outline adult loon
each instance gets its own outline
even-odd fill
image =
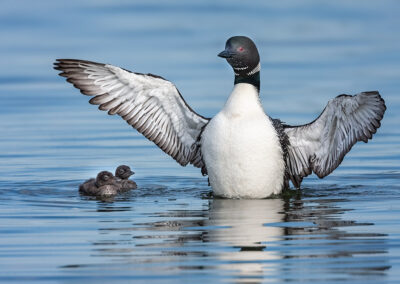
[[[111,65],[75,59],[58,59],[54,68],[85,95],[94,96],[89,102],[112,115],[117,114],[184,167],[189,163],[200,168],[203,175],[208,175],[214,195],[229,198],[264,198],[281,192],[291,181],[295,187],[299,188],[303,178],[314,172],[318,177],[323,178],[336,169],[343,159],[357,141],[367,142],[380,126],[386,107],[384,101],[377,91],[363,92],[353,96],[341,95],[329,101],[321,115],[311,123],[299,126],[289,126],[269,117],[263,110],[259,99],[260,79],[260,60],[258,51],[252,40],[243,36],[234,36],[227,40],[225,48],[218,56],[225,58],[234,70],[235,77],[233,90],[222,110],[213,118],[206,118],[198,114],[187,104],[174,84],[159,76],[133,72]]]

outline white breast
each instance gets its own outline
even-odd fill
[[[201,141],[203,158],[207,168],[209,179],[215,195],[230,198],[264,198],[281,192],[283,186],[284,170],[284,162],[278,136],[271,122],[263,110],[259,100],[256,88],[249,84],[241,83],[236,85],[224,107],[209,123],[203,133]]]

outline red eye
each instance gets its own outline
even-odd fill
[[[244,48],[243,47],[240,47],[236,50],[240,52],[244,51]]]

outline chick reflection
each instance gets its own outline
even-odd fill
[[[208,226],[227,226],[227,228],[215,230],[209,230],[208,235],[209,241],[219,243],[226,244],[238,249],[235,251],[223,251],[218,257],[223,263],[221,268],[232,271],[237,271],[238,282],[257,282],[262,280],[266,273],[270,270],[274,270],[274,267],[269,267],[265,270],[265,265],[277,265],[269,261],[281,258],[281,256],[275,252],[268,249],[268,243],[276,241],[284,233],[282,228],[265,226],[262,224],[269,223],[280,222],[284,219],[283,208],[284,202],[280,199],[244,200],[214,199],[210,203]]]

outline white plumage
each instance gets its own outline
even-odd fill
[[[269,118],[264,112],[259,100],[258,91],[253,85],[240,83],[235,85],[234,90],[223,108],[209,123],[203,133],[201,141],[201,149],[211,185],[215,195],[230,198],[264,198],[281,192],[283,185],[285,166],[278,136]]]

